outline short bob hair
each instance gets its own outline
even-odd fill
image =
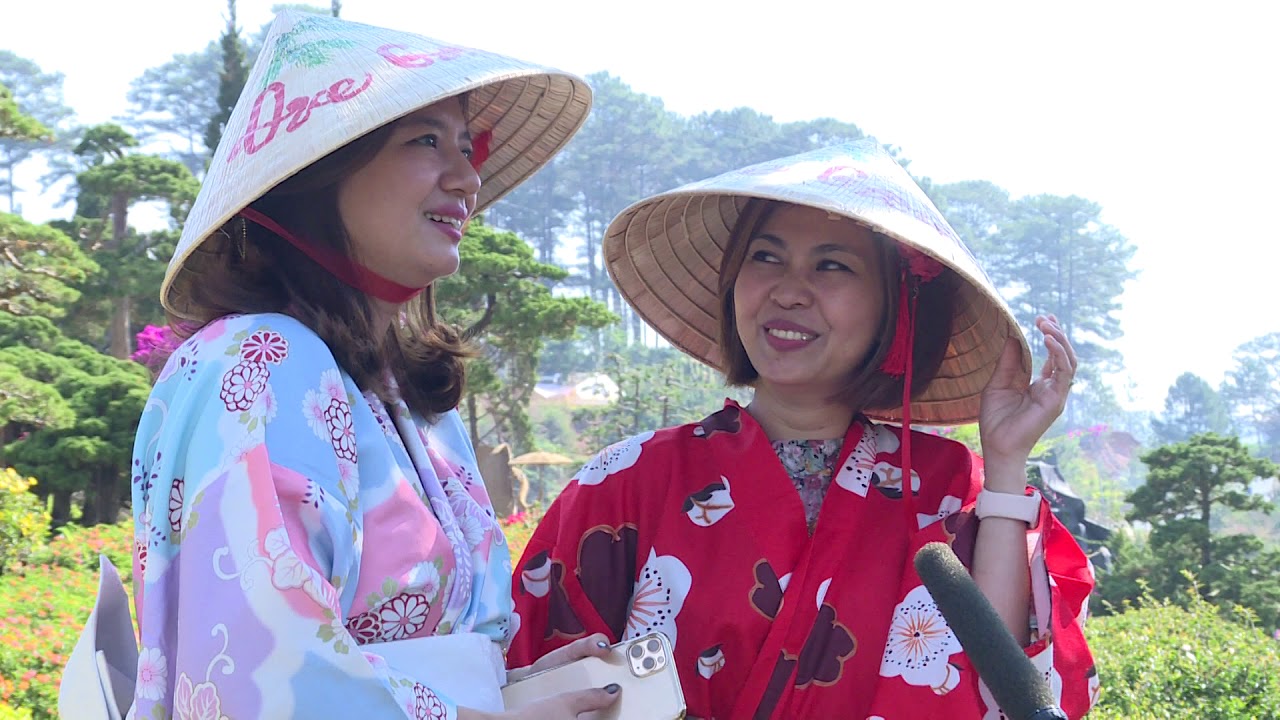
[[[899,302],[901,256],[894,240],[874,232],[884,311],[874,342],[865,358],[851,374],[839,396],[855,411],[894,410],[902,406],[903,380],[879,370],[893,343]],[[733,290],[751,240],[781,203],[777,201],[751,199],[735,222],[719,273],[720,349],[727,384],[735,386],[752,386],[759,376],[746,352],[736,326]],[[957,277],[948,267],[932,281],[918,284],[912,387],[912,397],[918,397],[935,377],[946,353],[954,315]]]
[[[183,281],[199,320],[194,326],[171,315],[170,324],[180,336],[188,336],[203,324],[232,313],[285,313],[298,319],[318,334],[337,361],[363,391],[372,391],[387,403],[398,397],[411,409],[429,421],[458,405],[464,389],[464,359],[474,354],[455,331],[437,321],[432,287],[405,305],[398,320],[380,338],[373,325],[373,305],[368,295],[347,285],[276,233],[238,218],[228,222],[192,254]],[[371,161],[391,137],[391,123],[367,134],[330,153],[271,190],[249,206],[315,245],[353,259],[352,244],[337,207],[338,186],[350,175]]]

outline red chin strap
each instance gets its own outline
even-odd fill
[[[908,246],[899,245],[898,249],[903,259],[899,287],[899,299],[893,342],[879,370],[891,376],[903,378],[901,455],[902,459],[902,499],[909,530],[913,535],[918,529],[918,522],[914,508],[911,468],[911,412],[910,408],[913,373],[913,360],[914,336],[919,284],[931,281],[941,274],[944,268],[938,261]]]
[[[395,305],[403,304],[425,290],[401,285],[330,249],[320,247],[295,235],[264,214],[250,208],[245,208],[238,214],[247,221],[251,221],[283,238],[345,284],[370,296]]]
[[[475,136],[472,140],[473,153],[470,159],[470,163],[474,169],[478,172],[482,164],[487,160],[490,155],[490,145],[492,138],[492,132],[487,130]]]

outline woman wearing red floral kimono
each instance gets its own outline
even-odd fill
[[[858,142],[752,166],[642,201],[615,218],[605,240],[606,264],[627,302],[674,345],[725,372],[729,384],[752,386],[753,398],[745,408],[733,402],[698,423],[640,434],[606,449],[582,469],[546,514],[516,570],[513,585],[518,627],[509,655],[511,665],[524,665],[577,638],[600,631],[617,640],[659,630],[672,640],[690,716],[702,718],[1003,718],[914,569],[914,552],[929,541],[949,542],[1072,719],[1086,714],[1098,692],[1096,673],[1081,630],[1093,577],[1084,554],[1026,481],[1025,464],[1032,447],[1063,410],[1076,369],[1075,353],[1054,316],[1036,319],[1048,359],[1033,379],[1029,347],[1009,310],[956,234],[905,171],[875,144]],[[901,430],[913,421],[941,425],[979,421],[982,455],[937,435]]]

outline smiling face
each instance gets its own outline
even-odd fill
[[[337,191],[337,206],[357,260],[371,270],[402,285],[419,289],[458,270],[459,261],[458,247],[465,223],[475,207],[481,179],[470,163],[472,147],[460,100],[455,96],[394,121],[386,141],[374,158],[339,184]]]
[[[781,203],[745,241],[745,256],[733,285],[733,308],[736,330],[746,355],[758,375],[755,386],[768,385],[773,390],[840,395],[876,346],[882,332],[886,309],[881,251],[873,232],[847,219],[831,219],[825,211]]]

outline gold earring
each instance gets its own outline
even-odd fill
[[[247,231],[247,225],[246,220],[242,217],[239,218],[240,226],[240,235],[238,240],[236,249],[240,260],[244,260],[246,257]]]

